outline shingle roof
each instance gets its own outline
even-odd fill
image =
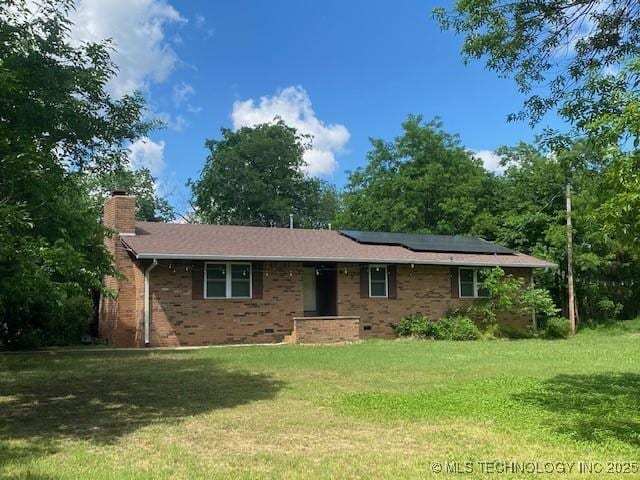
[[[553,263],[523,254],[490,254],[413,251],[399,245],[373,245],[359,243],[333,230],[295,229],[195,224],[173,224],[154,222],[136,222],[136,236],[121,236],[122,242],[138,258],[177,259],[295,261],[327,261],[381,263],[405,263],[489,266],[556,267]]]

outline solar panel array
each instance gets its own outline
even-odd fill
[[[414,251],[444,252],[459,253],[504,254],[514,254],[515,252],[509,249],[475,237],[444,235],[418,234],[391,233],[385,232],[369,232],[349,230],[340,230],[339,233],[363,244],[384,245],[396,245],[404,247]]]

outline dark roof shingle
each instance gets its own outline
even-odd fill
[[[122,241],[137,258],[176,259],[306,261],[322,261],[436,264],[491,266],[556,267],[553,263],[520,253],[506,254],[455,253],[443,252],[413,251],[399,245],[373,245],[359,243],[333,230],[296,229],[194,224],[174,224],[155,222],[136,222],[136,235],[121,237]]]

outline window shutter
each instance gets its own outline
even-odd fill
[[[360,266],[360,298],[369,298],[369,266]]]
[[[397,299],[397,265],[387,265],[388,279],[388,299]]]
[[[204,297],[204,270],[205,266],[203,261],[197,261],[191,262],[192,280],[192,300],[202,300]]]
[[[252,273],[251,271],[252,279],[252,298],[257,299],[263,299],[263,278],[264,262],[252,262]]]
[[[458,271],[458,267],[456,266],[452,266],[451,268],[450,266],[451,288],[451,298],[459,298],[459,292]]]

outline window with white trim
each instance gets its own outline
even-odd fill
[[[229,262],[225,263],[206,263],[204,283],[205,285],[205,298],[251,298],[251,281],[252,275],[250,263],[238,263]]]
[[[458,272],[459,290],[459,296],[462,298],[485,298],[489,297],[489,293],[487,289],[482,287],[483,277],[482,269],[460,267]]]
[[[388,295],[388,286],[387,265],[369,265],[369,296],[373,298],[386,298]]]

